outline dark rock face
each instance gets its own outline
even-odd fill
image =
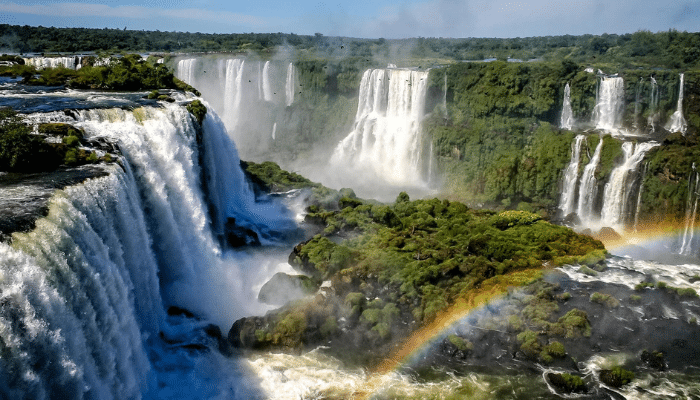
[[[644,350],[640,357],[642,361],[649,367],[657,370],[662,371],[666,369],[666,364],[664,360],[664,356],[663,353],[656,351],[651,352]]]
[[[15,195],[5,198],[0,198],[0,240],[5,240],[14,232],[25,232],[34,229],[35,221],[48,213],[48,202],[54,191],[78,184],[88,179],[108,175],[105,171],[97,167],[86,167],[60,169],[51,172],[39,173],[6,173],[0,174],[0,189],[18,191],[19,195]]]
[[[224,227],[226,240],[229,246],[233,247],[252,246],[258,246],[261,244],[257,233],[251,229],[237,225],[235,218],[228,218]]]
[[[263,285],[258,295],[258,299],[266,304],[281,305],[285,304],[290,301],[298,299],[315,292],[318,288],[319,284],[307,276],[301,275],[292,276],[281,272],[276,274],[267,282]]]

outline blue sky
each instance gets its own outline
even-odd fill
[[[67,27],[116,28],[214,33],[277,32],[304,34],[321,33],[325,35],[374,38],[437,37],[521,37],[570,34],[632,33],[641,29],[655,32],[676,29],[682,31],[700,31],[700,0],[533,0],[529,1],[499,0],[266,0],[154,0],[137,2],[128,0],[88,0],[44,1],[0,0],[0,23],[20,25]]]

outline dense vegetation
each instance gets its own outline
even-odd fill
[[[620,67],[635,68],[641,66],[676,68],[697,68],[700,58],[700,34],[674,31],[654,33],[646,31],[620,35],[613,34],[572,36],[572,35],[504,39],[488,38],[418,38],[391,40],[327,37],[317,33],[313,36],[279,33],[265,33],[213,34],[105,29],[35,27],[0,24],[0,46],[19,53],[82,52],[106,51],[217,52],[256,52],[260,54],[270,54],[279,46],[286,46],[308,54],[338,57],[360,57],[381,59],[382,62],[410,62],[425,66],[426,59],[438,63],[466,60],[481,60],[489,58],[528,60],[532,59],[553,60],[569,59],[579,63],[600,62]]]
[[[173,76],[172,72],[163,64],[157,63],[154,57],[144,60],[139,54],[128,54],[121,57],[114,57],[105,65],[93,65],[95,58],[88,59],[88,64],[77,70],[68,69],[63,67],[38,69],[30,65],[20,64],[9,66],[0,66],[0,76],[22,77],[24,83],[32,85],[51,86],[60,86],[64,85],[71,88],[81,89],[123,90],[128,91],[158,89],[172,89],[187,90],[199,95],[196,90]]]
[[[39,134],[33,134],[30,126],[23,122],[19,116],[11,109],[4,108],[0,110],[0,171],[25,172],[51,171],[61,165],[73,166],[104,161],[111,161],[109,154],[99,158],[95,152],[79,148],[83,136],[82,131],[67,124],[41,124],[37,128]],[[47,142],[45,139],[48,135],[61,138],[61,142]]]
[[[324,297],[292,303],[281,310],[265,317],[254,317],[236,322],[229,338],[235,345],[259,348],[273,347],[296,348],[332,340],[366,340],[381,347],[421,324],[429,322],[460,298],[478,288],[486,280],[516,271],[538,269],[545,263],[556,265],[573,262],[595,264],[605,257],[605,251],[601,243],[589,237],[579,235],[567,228],[551,225],[535,214],[522,211],[493,212],[472,210],[460,203],[437,199],[411,201],[403,192],[392,205],[371,204],[355,197],[351,190],[343,190],[331,209],[318,204],[309,207],[306,222],[318,228],[319,234],[295,247],[289,261],[296,269],[320,282],[330,280],[332,289]],[[341,338],[347,329],[353,328],[353,339]]]

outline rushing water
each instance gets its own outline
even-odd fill
[[[356,173],[383,178],[386,182],[396,185],[420,184],[424,179],[423,163],[427,161],[423,147],[421,124],[424,114],[428,72],[393,69],[376,69],[364,71],[359,94],[359,103],[353,131],[338,144],[331,159],[331,164]]]
[[[571,90],[568,82],[565,87],[563,103],[562,112],[560,120],[560,128],[570,130],[574,124],[574,120],[570,97],[571,95]]]
[[[602,76],[600,80],[596,104],[593,111],[594,125],[597,129],[614,132],[621,128],[622,118],[622,111],[624,107],[624,82],[622,77],[614,77]]]
[[[684,75],[682,72],[680,75],[679,91],[677,103],[677,108],[671,117],[666,130],[673,132],[680,132],[684,135],[687,129],[687,124],[685,118],[683,117],[684,79]]]

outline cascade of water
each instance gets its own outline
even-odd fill
[[[572,145],[571,159],[564,173],[563,189],[559,204],[559,208],[564,217],[575,211],[576,192],[578,180],[578,173],[580,161],[580,154],[583,143],[585,139],[585,135],[577,135]]]
[[[584,169],[580,184],[577,208],[577,214],[583,225],[588,225],[594,220],[593,210],[594,204],[597,194],[597,181],[595,177],[595,172],[598,166],[603,145],[603,141],[601,137],[589,162]]]
[[[224,109],[226,112],[223,117],[228,127],[235,130],[239,123],[239,118],[241,110],[241,102],[243,98],[243,74],[245,61],[241,59],[231,59],[226,61],[225,74],[224,97]]]
[[[70,57],[38,57],[24,58],[25,64],[34,66],[38,69],[52,68],[63,67],[69,69],[76,70],[80,69],[82,65],[79,62],[79,56],[72,56]]]
[[[691,255],[693,246],[692,247],[695,231],[695,222],[697,213],[700,184],[700,174],[697,172],[695,163],[693,163],[691,173],[688,180],[688,195],[686,205],[685,223],[681,245],[679,250],[679,254],[684,255]]]
[[[639,143],[635,146],[634,142],[625,142],[622,146],[624,156],[624,160],[622,164],[612,170],[609,180],[605,185],[603,205],[601,215],[601,219],[607,225],[623,231],[625,223],[629,222],[629,211],[631,208],[629,202],[638,174],[637,168],[642,161],[647,151],[659,144],[652,142]]]
[[[574,123],[573,111],[572,110],[570,98],[570,86],[568,82],[565,87],[563,105],[560,123],[560,128],[569,130],[573,127]]]
[[[376,69],[364,71],[361,83],[358,108],[353,131],[338,144],[331,159],[333,165],[370,172],[380,179],[395,184],[415,184],[424,175],[420,167],[422,153],[421,124],[424,114],[428,72],[394,69]]]
[[[270,61],[266,61],[263,68],[263,76],[262,80],[263,90],[263,97],[266,102],[271,102],[273,98],[273,91],[271,86],[270,71]]]
[[[295,94],[296,84],[296,70],[294,64],[290,62],[288,65],[287,72],[285,87],[285,91],[286,105],[289,106],[293,103]]]
[[[277,124],[276,121],[273,125],[272,135],[271,136],[273,140],[276,139],[276,132],[277,128]]]
[[[140,398],[150,366],[142,342],[142,335],[155,335],[163,318],[157,279],[157,270],[140,202],[130,172],[112,166],[109,176],[92,180],[56,195],[50,202],[48,216],[38,221],[35,230],[26,234],[15,234],[12,248],[0,242],[0,262],[2,266],[0,322],[0,336],[3,346],[3,355],[0,364],[0,392],[3,396],[15,395],[19,398],[47,399],[52,398],[98,398],[103,399]]]
[[[195,82],[195,74],[197,66],[197,59],[193,58],[189,59],[184,59],[179,61],[175,70],[177,78],[188,84],[194,86],[198,83]]]
[[[624,105],[624,85],[623,78],[619,77],[612,77],[602,76],[600,83],[600,90],[593,113],[595,128],[607,131],[615,131],[619,129],[621,125],[622,113]]]
[[[86,137],[98,137],[118,143],[124,157],[121,164],[102,166],[109,174],[56,193],[50,201],[48,216],[37,221],[33,232],[13,235],[12,248],[0,242],[0,300],[0,338],[3,354],[0,364],[0,397],[43,398],[142,398],[142,393],[162,390],[149,371],[161,374],[162,353],[150,362],[147,353],[158,351],[159,336],[181,335],[183,327],[172,325],[165,316],[163,305],[179,305],[227,329],[236,318],[261,311],[249,298],[247,277],[234,260],[223,256],[210,230],[209,213],[202,187],[206,187],[214,207],[214,221],[232,218],[255,229],[267,223],[275,226],[293,221],[270,202],[259,206],[245,182],[235,150],[216,114],[209,108],[203,124],[202,153],[198,147],[193,119],[183,106],[167,103],[164,108],[80,110],[75,125],[85,130]],[[207,184],[202,186],[201,169],[205,171]]]
[[[673,114],[666,128],[668,130],[672,132],[681,132],[684,136],[687,129],[687,124],[682,112],[683,102],[684,73],[680,73],[680,81],[679,92],[676,111]]]
[[[654,77],[650,77],[651,87],[650,93],[649,108],[650,109],[648,118],[647,123],[650,128],[651,132],[655,131],[656,124],[658,117],[658,105],[659,99],[658,90],[658,86],[657,82]]]

